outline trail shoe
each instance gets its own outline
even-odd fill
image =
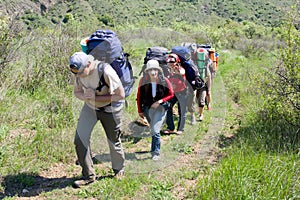
[[[177,131],[176,134],[178,135],[180,135],[184,132],[182,131]]]
[[[199,115],[199,121],[202,121],[203,119],[203,115]]]
[[[121,179],[125,177],[125,174],[124,169],[120,170],[117,170],[113,169],[114,173],[114,177],[117,179]]]
[[[191,116],[191,125],[197,124],[196,123],[195,115],[193,113]]]
[[[153,155],[152,158],[153,161],[157,161],[160,160],[160,155]]]
[[[96,178],[94,177],[86,179],[84,178],[74,181],[73,186],[75,188],[79,188],[83,186],[85,186],[94,182],[95,182]]]

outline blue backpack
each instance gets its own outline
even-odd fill
[[[123,53],[123,49],[121,43],[116,34],[116,33],[110,30],[97,30],[86,40],[86,47],[85,51],[89,54],[94,56],[94,58],[100,61],[104,61],[107,63],[109,63],[116,72],[122,82],[126,97],[130,95],[133,90],[133,86],[135,82],[135,77],[133,76],[133,72],[131,64],[128,58],[130,54]]]
[[[192,86],[193,90],[200,89],[204,87],[205,85],[203,79],[201,79],[198,69],[198,68],[194,63],[191,58],[191,54],[190,49],[184,46],[176,46],[172,48],[171,53],[174,53],[178,55],[179,56],[182,67],[184,67],[186,74],[186,78],[190,85]]]

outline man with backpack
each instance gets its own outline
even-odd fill
[[[124,167],[125,157],[120,138],[121,132],[121,122],[125,93],[120,78],[110,64],[95,60],[92,55],[88,55],[83,52],[75,52],[70,58],[70,70],[75,75],[74,86],[74,96],[85,102],[81,110],[77,125],[74,143],[79,163],[82,168],[82,179],[75,181],[73,185],[76,188],[92,183],[96,180],[96,175],[91,155],[90,140],[92,131],[98,120],[101,122],[106,134],[111,156],[112,168],[116,177],[120,177],[124,175]]]

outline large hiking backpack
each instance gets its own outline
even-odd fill
[[[156,60],[160,63],[159,64],[163,71],[164,75],[164,76],[168,77],[170,70],[167,64],[166,60],[169,53],[169,51],[167,48],[158,46],[153,46],[155,47],[149,47],[146,52],[146,54],[144,58],[144,61],[143,66],[139,74],[140,75],[143,73],[146,67],[147,62],[152,59]]]
[[[213,63],[213,71],[214,71],[216,72],[218,68],[217,63],[218,55],[219,57],[218,52],[217,54],[214,48],[210,48],[208,51],[209,55],[209,57],[212,61]]]
[[[204,82],[201,78],[197,67],[194,63],[191,58],[191,54],[190,50],[186,47],[182,46],[176,46],[172,48],[171,52],[176,54],[179,56],[181,64],[184,68],[186,72],[186,78],[187,80],[194,90],[204,87]]]
[[[196,55],[197,45],[196,43],[184,42],[180,45],[186,47],[190,50],[191,54],[191,58],[195,64],[196,62]]]
[[[96,30],[89,38],[85,40],[86,42],[86,46],[83,45],[81,46],[86,48],[81,50],[85,50],[87,54],[93,55],[95,59],[109,63],[118,75],[123,85],[125,92],[125,97],[129,96],[132,92],[135,79],[133,75],[133,70],[128,58],[130,54],[123,53],[123,49],[121,43],[116,34],[116,33],[110,30]]]
[[[213,70],[216,72],[218,69],[218,63],[219,57],[219,53],[216,52],[215,48],[211,48],[213,47],[209,44],[198,44],[197,47],[199,48],[203,48],[207,50],[209,54],[209,58],[212,60],[213,64]]]

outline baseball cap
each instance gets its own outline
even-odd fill
[[[75,52],[70,58],[70,65],[71,71],[75,74],[79,73],[78,72],[83,70],[87,66],[88,62],[95,60],[93,59],[95,58],[91,55],[87,55],[86,53],[82,52]]]

